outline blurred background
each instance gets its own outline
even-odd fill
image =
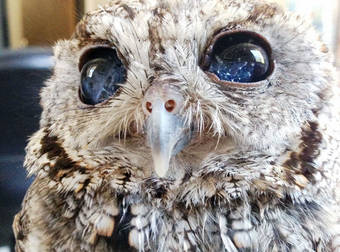
[[[76,24],[81,18],[85,12],[95,9],[99,4],[104,4],[109,0],[0,0],[0,98],[2,102],[0,108],[0,130],[1,134],[0,141],[0,252],[5,252],[13,250],[13,235],[11,231],[11,224],[15,213],[19,211],[21,202],[25,192],[32,179],[27,179],[22,165],[25,153],[24,149],[29,136],[38,129],[41,110],[39,103],[39,92],[44,80],[50,76],[53,65],[51,46],[58,40],[68,38],[72,35]],[[340,70],[340,0],[271,0],[288,9],[299,13],[312,19],[315,26],[320,32],[329,49],[335,53],[334,63]]]

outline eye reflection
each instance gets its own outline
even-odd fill
[[[108,99],[115,94],[121,85],[120,84],[124,83],[126,79],[126,69],[120,60],[117,56],[115,50],[111,49],[97,49],[98,51],[91,52],[91,56],[81,68],[81,74],[80,97],[82,101],[86,104],[93,105],[100,103]]]

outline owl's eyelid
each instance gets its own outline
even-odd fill
[[[213,73],[206,71],[204,71],[206,75],[216,83],[221,85],[230,86],[238,88],[245,88],[258,87],[264,84],[268,80],[263,80],[255,82],[248,83],[236,82],[227,81],[221,80]]]

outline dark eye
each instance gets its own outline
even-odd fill
[[[216,76],[221,81],[243,83],[252,83],[264,80],[271,74],[273,66],[271,58],[271,50],[267,41],[258,34],[251,32],[225,32],[216,37],[208,48],[202,65],[203,70]]]
[[[94,105],[103,102],[116,93],[122,83],[124,83],[126,79],[126,69],[121,61],[117,55],[116,50],[109,48],[102,47],[100,48],[96,48],[89,51],[81,58],[79,67],[81,70],[80,98],[85,104]]]

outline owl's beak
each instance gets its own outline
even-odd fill
[[[148,115],[148,118],[146,122],[146,130],[148,142],[151,148],[155,172],[160,177],[165,177],[168,170],[171,158],[181,151],[189,142],[191,138],[191,129],[185,125],[185,121],[179,114],[180,109],[183,108],[183,98],[179,93],[167,86],[158,87],[156,86],[148,90],[145,100],[145,111]]]

